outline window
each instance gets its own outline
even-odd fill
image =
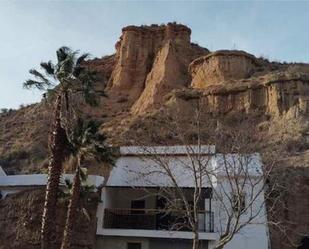
[[[131,203],[131,210],[132,208],[131,213],[134,214],[142,214],[146,211],[144,211],[145,207],[145,200],[132,200]]]
[[[142,247],[141,243],[135,242],[130,242],[128,243],[127,244],[127,249],[141,249]]]
[[[246,205],[245,197],[245,193],[239,193],[241,194],[236,193],[232,193],[232,205],[233,211],[239,213],[237,212],[241,212],[245,209]]]
[[[302,241],[301,239],[301,245],[297,248],[300,249],[304,249],[309,248],[309,237],[303,237]]]

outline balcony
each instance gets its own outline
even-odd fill
[[[128,229],[151,230],[158,230],[181,231],[185,231],[187,232],[191,230],[186,225],[188,222],[183,212],[176,211],[172,211],[167,213],[157,209],[131,209],[109,208],[105,208],[104,212],[103,229]],[[199,211],[199,232],[212,233],[214,232],[214,217],[212,212],[204,211]]]

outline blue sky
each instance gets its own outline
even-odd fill
[[[242,49],[259,56],[281,61],[292,61],[309,62],[309,1],[273,1],[226,1],[222,2],[216,1],[91,1],[0,1],[0,108],[16,108],[21,104],[26,104],[39,101],[41,97],[41,92],[33,90],[23,90],[22,83],[29,77],[28,69],[38,66],[40,62],[55,58],[55,50],[63,45],[86,52],[90,52],[95,58],[114,53],[114,45],[121,33],[121,28],[127,25],[158,24],[175,21],[188,25],[192,30],[192,36],[191,40],[211,50],[224,49]]]

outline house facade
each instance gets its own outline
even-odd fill
[[[192,248],[192,241],[194,234],[188,224],[188,220],[182,207],[183,203],[174,193],[180,192],[189,205],[193,202],[198,211],[197,220],[200,249],[213,249],[217,244],[228,217],[220,211],[225,202],[215,197],[215,193],[225,192],[227,196],[222,196],[222,198],[232,199],[233,193],[225,171],[220,167],[235,161],[238,155],[217,155],[214,146],[174,146],[152,147],[131,147],[120,147],[120,155],[106,182],[101,176],[88,176],[88,184],[99,186],[105,183],[101,195],[101,201],[98,206],[97,213],[96,249],[187,249]],[[224,248],[231,249],[269,249],[266,210],[264,203],[264,192],[256,198],[256,202],[251,210],[246,211],[250,214],[258,212],[254,220],[238,233],[234,237]],[[29,175],[7,176],[1,170],[0,181],[0,188],[2,199],[7,195],[26,189],[46,186],[47,175]],[[261,167],[258,155],[252,155],[249,165],[252,169],[249,174],[255,175]],[[195,202],[194,197],[197,186],[200,192],[199,199]],[[204,175],[204,168],[213,173]],[[201,172],[196,173],[196,164]],[[73,178],[70,174],[63,178]],[[198,186],[196,182],[197,177],[200,180]],[[169,202],[174,204],[168,207]]]
[[[224,170],[230,168],[242,168],[246,165],[246,173],[258,179],[256,175],[261,169],[261,164],[258,155],[252,155],[239,159],[239,155],[216,155],[214,146],[168,146],[166,147],[121,147],[121,155],[110,175],[106,185],[102,192],[102,201],[99,208],[103,212],[98,212],[97,241],[97,248],[104,249],[187,249],[192,248],[192,240],[194,236],[189,227],[175,227],[174,225],[186,219],[179,209],[175,210],[173,208],[163,209],[166,202],[163,192],[178,187],[189,203],[193,201],[194,192],[197,187],[201,189],[200,199],[197,203],[198,215],[198,231],[201,249],[212,249],[216,245],[228,218],[221,205],[225,205],[225,201],[217,201],[213,191],[228,193],[220,197],[224,199],[229,199],[228,194],[232,199],[233,192],[230,186],[231,182],[227,178],[228,171]],[[253,192],[262,191],[261,195],[256,193],[256,201],[242,215],[243,220],[253,217],[245,228],[240,231],[234,237],[224,248],[231,249],[269,249],[266,210],[264,203],[264,195],[262,188],[258,188]],[[199,169],[199,185],[195,183],[193,170]],[[247,195],[254,195],[250,186],[243,187],[244,193],[248,187]],[[214,172],[201,176],[206,169]],[[192,169],[192,164],[202,164]],[[256,186],[263,184],[257,181]],[[239,178],[244,179],[242,174]]]

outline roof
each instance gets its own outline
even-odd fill
[[[204,145],[200,146],[189,145],[185,146],[130,146],[120,147],[120,153],[122,156],[135,155],[187,155],[188,153],[193,154],[214,154],[215,152],[215,145]]]
[[[111,173],[106,186],[113,187],[171,187],[175,186],[168,174],[170,172],[179,187],[186,187],[190,188],[195,186],[192,168],[190,170],[190,159],[186,156],[171,157],[161,156],[155,158],[135,156],[137,157],[122,157],[117,160],[116,164]],[[211,166],[211,157],[204,156],[204,161]],[[205,177],[203,184],[203,187],[208,187],[207,180]],[[157,159],[163,162],[156,162]]]
[[[16,175],[0,176],[0,187],[21,187],[40,186],[45,186],[47,183],[47,174],[33,174],[31,175]],[[100,176],[94,175],[89,175],[87,179],[87,183],[93,185],[97,186],[97,187],[103,184],[104,178]],[[69,174],[65,174],[62,178],[61,183],[61,185],[64,185],[64,179],[68,178],[72,181],[74,175]]]
[[[151,154],[150,150],[147,153],[139,154],[139,147],[129,147],[135,151],[135,154],[130,154],[128,148],[122,150],[122,157],[118,158],[115,166],[112,170],[106,185],[112,187],[174,187],[175,183],[172,182],[172,178],[168,174],[170,173],[179,187],[186,187],[190,188],[195,187],[192,162],[191,159],[196,160],[196,155],[194,158],[194,154],[186,155],[183,147],[177,147],[177,153],[174,146],[168,148],[164,147],[156,147],[156,151],[155,154]],[[202,163],[204,172],[203,181],[203,187],[210,187],[209,178],[205,172],[205,171],[212,172],[211,180],[215,182],[218,177],[226,176],[228,172],[243,169],[240,173],[241,174],[245,172],[253,175],[262,174],[260,156],[257,154],[244,155],[232,154],[202,154],[199,161]],[[163,151],[168,153],[160,153]],[[129,157],[125,155],[132,155]],[[147,147],[150,149],[153,147]]]

